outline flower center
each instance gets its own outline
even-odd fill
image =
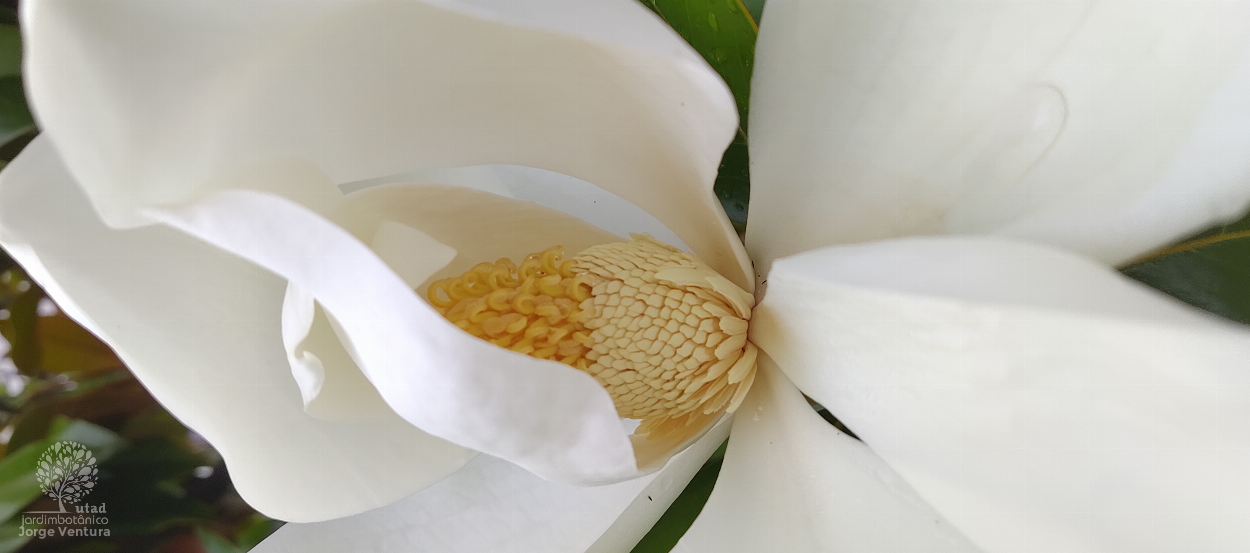
[[[737,409],[753,382],[758,349],[746,339],[754,298],[690,255],[646,235],[634,234],[631,241],[594,246],[566,260],[560,245],[528,256],[518,265],[507,259],[479,264],[460,276],[433,282],[426,293],[429,301],[445,318],[476,337],[533,357],[558,361],[591,374],[610,394],[620,417],[642,420],[636,434],[658,439],[703,426],[695,424]]]

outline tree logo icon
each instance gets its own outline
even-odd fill
[[[82,500],[95,486],[98,470],[95,458],[91,451],[81,444],[74,442],[62,441],[54,444],[47,449],[38,461],[36,477],[47,495],[57,500],[60,507],[60,512],[66,512],[65,503],[75,504]]]

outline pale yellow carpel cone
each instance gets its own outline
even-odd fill
[[[560,245],[528,256],[519,266],[507,259],[481,264],[460,276],[433,282],[425,293],[429,301],[447,319],[473,335],[515,351],[568,364],[592,375],[610,393],[620,417],[642,421],[634,434],[678,443],[701,431],[711,419],[738,407],[755,378],[757,349],[746,337],[755,298],[690,255],[643,234],[633,234],[630,241],[593,246],[566,260]]]

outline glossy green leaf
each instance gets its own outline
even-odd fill
[[[747,9],[756,23],[758,24],[761,20],[762,15],[765,3],[765,0],[742,0],[742,3]]]
[[[754,49],[758,28],[750,13],[740,0],[641,0],[643,4],[658,14],[676,31],[719,73],[734,94],[738,107],[742,129],[746,129],[750,83],[754,58]]]
[[[754,58],[754,49],[758,28],[752,14],[742,0],[639,0],[662,18],[690,44],[723,78],[735,97],[740,119],[739,133],[724,155],[714,190],[738,232],[744,232],[749,198],[749,187],[747,133],[750,87]],[[762,9],[762,1],[757,0],[751,3],[758,9]]]
[[[1238,322],[1250,324],[1250,215],[1236,222],[1215,227],[1172,246],[1144,256],[1122,268],[1124,274],[1194,306]]]
[[[696,474],[687,486],[652,528],[633,549],[631,553],[665,553],[671,550],[694,522],[711,494],[720,471],[728,441],[725,441]]]
[[[739,135],[728,147],[722,159],[714,190],[726,213],[736,229],[740,234],[745,232],[750,194],[749,157],[746,139]]]

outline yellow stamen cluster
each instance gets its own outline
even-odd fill
[[[430,303],[449,321],[473,335],[500,346],[541,359],[550,359],[581,368],[578,363],[593,344],[581,320],[580,302],[590,298],[591,286],[588,277],[576,269],[574,260],[563,260],[563,247],[554,246],[540,253],[528,255],[519,266],[505,258],[492,263],[480,263],[461,276],[437,281],[429,286],[426,296]]]
[[[653,438],[671,436],[722,411],[732,412],[738,407],[754,379],[757,350],[746,338],[754,298],[687,254],[644,235],[634,235],[632,241],[594,246],[565,261],[559,246],[528,256],[518,267],[506,259],[480,264],[459,277],[433,282],[427,293],[430,303],[455,325],[485,340],[535,357],[560,361],[591,374],[608,390],[621,417],[643,420],[636,433]]]

